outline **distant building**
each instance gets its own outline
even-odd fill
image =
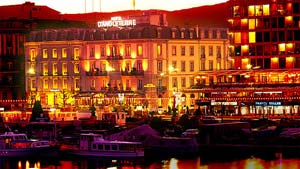
[[[151,111],[160,108],[167,110],[167,106],[184,108],[188,106],[194,107],[194,101],[196,93],[187,95],[181,92],[183,89],[193,87],[198,80],[205,81],[213,80],[214,76],[201,79],[197,79],[198,72],[204,70],[210,71],[227,68],[227,52],[228,44],[226,28],[184,27],[136,26],[135,27],[123,28],[112,27],[103,29],[99,28],[79,29],[72,28],[68,29],[52,29],[36,31],[31,31],[25,43],[26,70],[27,74],[26,89],[30,93],[29,100],[40,99],[44,107],[75,107],[79,109],[85,109],[93,105],[99,107],[125,105],[135,110]]]

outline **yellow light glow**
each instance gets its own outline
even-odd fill
[[[286,16],[285,19],[285,23],[287,23],[288,24],[293,22],[293,17],[291,16]]]
[[[100,52],[98,51],[96,52],[95,53],[95,57],[96,59],[100,59]]]
[[[249,63],[249,59],[247,58],[243,58],[242,60],[241,58],[242,65],[242,69],[249,69],[247,67]]]
[[[255,20],[256,21],[255,19],[249,19],[249,26],[248,27],[251,31],[251,29],[255,29],[255,24],[256,26],[255,22],[256,24]]]
[[[148,70],[148,64],[147,60],[143,60],[142,65],[143,65],[143,69],[144,71]]]
[[[233,24],[233,19],[228,19],[228,22],[231,24]]]
[[[256,43],[256,32],[249,32],[249,43]]]
[[[106,55],[109,56],[110,56],[111,52],[110,54],[110,48],[106,48]]]
[[[270,14],[270,9],[269,4],[265,4],[267,5],[263,5],[263,15],[265,16],[269,16]]]
[[[124,47],[122,46],[120,46],[119,51],[121,56],[124,56]]]
[[[90,63],[87,61],[85,61],[84,65],[84,69],[85,71],[89,71],[90,69]]]
[[[279,59],[278,57],[273,57],[275,58],[271,58],[271,62],[276,63],[278,63]]]
[[[234,32],[234,42],[237,43],[241,43],[241,33],[240,32],[236,32],[235,34]]]
[[[135,59],[137,56],[136,52],[132,51],[131,54],[131,58]]]
[[[106,64],[106,71],[111,72],[116,70],[108,64]]]
[[[252,65],[251,64],[247,64],[247,69],[251,69],[252,67]]]
[[[28,73],[31,74],[35,74],[35,72],[34,68],[29,68]]]
[[[286,58],[286,61],[289,62],[293,62],[294,61],[294,57],[290,56]]]
[[[285,52],[286,49],[285,46],[286,48],[285,43],[280,43],[282,44],[278,44],[279,48],[280,53],[281,52]]]
[[[248,19],[241,19],[241,26],[247,26],[248,24]]]
[[[253,6],[249,6],[248,9],[248,16],[254,16],[255,7],[252,5]]]

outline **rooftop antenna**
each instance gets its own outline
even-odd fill
[[[101,0],[99,0],[99,2],[100,12],[102,12],[101,5]]]
[[[85,1],[84,6],[85,10],[85,14],[87,12],[86,5],[86,0]]]

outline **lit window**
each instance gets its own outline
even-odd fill
[[[172,87],[177,87],[178,86],[177,82],[178,84],[177,79],[177,77],[173,77],[172,80]]]
[[[62,73],[63,75],[67,75],[68,70],[67,72],[68,69],[67,68],[67,63],[62,63]]]
[[[48,58],[48,50],[47,49],[43,49],[43,57],[44,59]]]
[[[163,45],[159,44],[157,46],[157,56],[161,56],[162,54],[162,46]]]
[[[74,73],[77,74],[79,73],[79,65],[80,64],[76,63],[74,65]]]
[[[137,48],[137,54],[138,56],[142,56],[143,54],[143,49],[142,45],[138,45]]]
[[[213,46],[209,46],[209,56],[213,56]]]
[[[101,46],[100,49],[101,56],[106,56],[105,49],[105,47],[103,46]]]
[[[249,6],[248,9],[248,16],[254,16],[255,11],[255,7],[253,6]]]
[[[240,32],[236,32],[235,34],[234,32],[234,43],[241,43],[241,33]]]
[[[62,81],[62,85],[63,89],[67,89],[68,87],[67,79],[64,78]]]
[[[58,80],[59,79],[55,78],[53,80],[53,88],[56,89],[58,88]]]
[[[57,49],[52,49],[52,58],[57,58]]]
[[[130,56],[131,54],[131,46],[130,45],[126,45],[125,48],[125,56]]]
[[[249,43],[256,43],[256,32],[249,32]]]
[[[37,54],[36,49],[30,49],[30,61],[35,61]]]
[[[49,86],[48,81],[48,79],[44,78],[46,79],[43,79],[43,89],[48,89],[48,84]]]
[[[265,4],[267,5],[263,5],[263,15],[265,16],[269,16],[270,14],[270,9],[269,4]]]
[[[79,56],[80,52],[79,53],[79,48],[74,48],[74,60],[79,60]]]
[[[255,29],[255,24],[256,26],[255,21],[255,19],[249,19],[249,25],[248,27],[251,31],[251,29]]]
[[[44,63],[42,64],[43,68],[42,66],[43,74],[44,75],[48,75],[48,64],[46,63]]]
[[[209,70],[213,70],[213,60],[209,60]]]
[[[52,68],[53,69],[52,72],[53,75],[58,75],[58,72],[57,63],[53,63]]]
[[[157,67],[158,71],[163,71],[162,68],[163,70],[162,61],[160,59],[157,64]]]
[[[80,79],[78,78],[74,78],[74,88],[76,91],[80,90]]]
[[[67,49],[66,48],[62,48],[62,58],[67,58]]]

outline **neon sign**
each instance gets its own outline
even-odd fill
[[[98,27],[119,27],[134,26],[136,25],[136,20],[134,19],[124,19],[123,21],[122,17],[118,16],[116,17],[112,17],[111,20],[105,21],[98,21],[97,23]]]

